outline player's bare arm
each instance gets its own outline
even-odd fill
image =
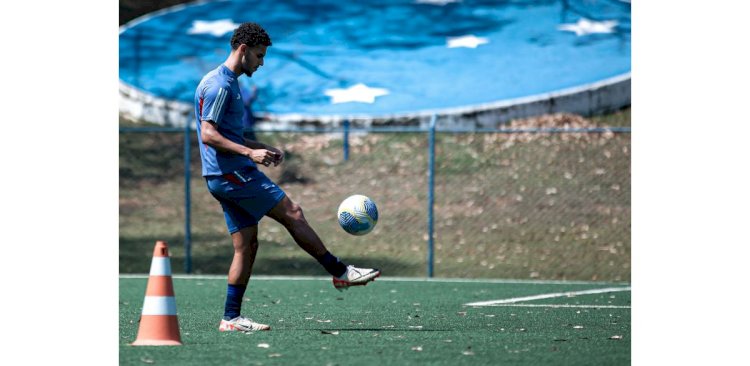
[[[263,148],[258,148],[254,149],[250,147],[238,144],[224,137],[216,128],[214,122],[205,120],[201,122],[201,136],[202,142],[220,151],[232,153],[248,157],[256,163],[268,166],[272,163],[276,165],[280,162],[278,159],[278,150],[275,151]]]

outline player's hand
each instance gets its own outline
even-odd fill
[[[256,149],[251,151],[250,157],[255,163],[264,165],[265,166],[270,166],[273,162],[273,164],[278,165],[277,160],[278,162],[278,154],[274,151],[263,149]]]
[[[284,155],[283,151],[273,147],[269,147],[269,150],[273,152],[274,154],[274,158],[273,162],[274,166],[277,166],[282,163],[284,159]]]

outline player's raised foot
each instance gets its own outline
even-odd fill
[[[240,316],[236,317],[236,318],[229,320],[222,319],[219,327],[219,331],[223,332],[228,331],[235,331],[244,332],[264,330],[269,330],[271,329],[269,325],[262,324],[254,322],[251,319]]]
[[[380,276],[381,272],[377,269],[359,268],[349,265],[345,273],[340,277],[333,277],[333,284],[336,289],[340,291],[347,289],[352,286],[358,286],[365,285]]]

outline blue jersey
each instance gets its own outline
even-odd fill
[[[221,152],[201,142],[201,121],[213,121],[219,133],[224,137],[236,143],[244,145],[243,124],[244,107],[236,74],[222,64],[217,69],[213,70],[204,76],[196,90],[194,101],[195,105],[196,123],[202,167],[202,176],[209,176],[222,175],[246,167],[256,167],[256,165],[250,158],[232,153]]]

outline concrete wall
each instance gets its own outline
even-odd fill
[[[514,119],[547,114],[567,112],[588,116],[611,112],[630,105],[631,101],[631,75],[628,73],[594,83],[545,94],[466,107],[423,111],[406,114],[383,115],[374,117],[361,115],[319,116],[261,114],[262,120],[256,126],[260,129],[300,126],[339,127],[343,120],[349,119],[354,126],[380,126],[384,125],[411,126],[427,126],[433,113],[438,114],[440,127],[481,128],[493,128]],[[124,118],[136,121],[145,121],[172,127],[184,127],[186,123],[194,123],[193,104],[161,99],[131,86],[120,82],[120,111]]]

